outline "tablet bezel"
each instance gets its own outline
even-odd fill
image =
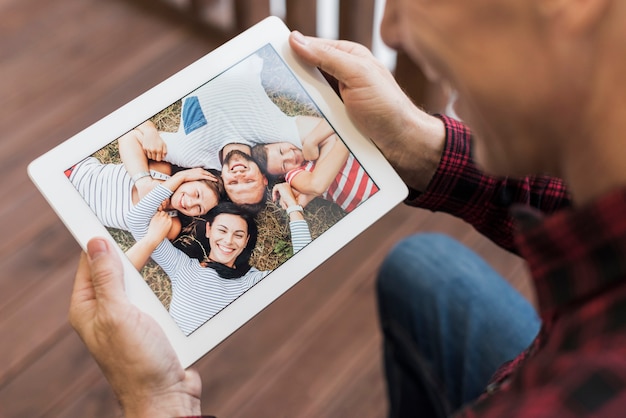
[[[113,141],[241,60],[269,43],[280,56],[379,188],[379,191],[265,278],[242,295],[190,335],[186,337],[142,277],[125,256],[121,257],[124,265],[126,290],[131,301],[160,324],[184,367],[190,366],[367,228],[407,197],[407,188],[373,143],[359,132],[350,121],[342,102],[318,70],[302,63],[291,50],[288,44],[289,30],[279,18],[269,17],[208,54],[133,100],[36,159],[28,167],[29,176],[83,249],[91,238],[101,236],[110,240],[123,256],[122,251],[64,174],[65,170]]]

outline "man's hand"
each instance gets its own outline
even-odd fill
[[[276,202],[277,200],[282,209],[286,209],[290,206],[296,205],[296,199],[292,190],[291,186],[286,182],[282,182],[277,184],[273,187],[272,194],[273,201]]]
[[[125,293],[121,259],[105,239],[95,238],[88,243],[88,255],[83,253],[80,260],[71,299],[69,320],[99,365],[121,403],[127,417],[168,417],[200,414],[201,381],[197,373],[183,369],[171,345],[159,325],[149,316],[130,303]]]
[[[166,144],[161,137],[155,125],[150,121],[146,121],[135,129],[140,133],[137,138],[141,145],[148,159],[156,161],[163,161],[167,153],[167,148]]]
[[[278,201],[278,204],[284,209],[288,209],[289,207],[297,205],[296,196],[295,198],[294,192],[291,187],[287,182],[283,182],[275,185],[272,191],[272,197],[274,202]],[[289,220],[292,221],[300,220],[304,220],[304,216],[302,212],[298,211],[294,211],[289,214]]]
[[[388,69],[374,57],[366,47],[352,42],[329,40],[304,36],[297,32],[293,32],[290,37],[290,45],[296,54],[308,64],[319,68],[337,80],[341,97],[352,121],[363,134],[373,140],[408,185],[418,190],[425,190],[439,163],[445,142],[445,129],[442,121],[418,109],[401,89]]]

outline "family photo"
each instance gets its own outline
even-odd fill
[[[272,47],[267,45],[87,158],[67,170],[66,175],[111,234],[186,335],[191,333],[377,192],[378,188]]]

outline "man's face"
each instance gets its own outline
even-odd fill
[[[221,174],[224,184],[225,191],[233,203],[240,204],[255,204],[261,202],[268,183],[267,179],[263,174],[254,160],[249,155],[237,150],[235,150],[228,153],[224,160]]]
[[[293,144],[286,142],[267,144],[265,146],[267,154],[267,172],[272,175],[277,176],[283,175],[292,170],[301,166],[304,161],[302,151]]]
[[[557,106],[554,66],[546,46],[545,23],[534,10],[535,2],[524,0],[387,0],[381,33],[386,43],[395,48],[403,50],[420,65],[430,79],[450,88],[459,95],[454,108],[459,116],[472,127],[478,139],[475,143],[476,160],[486,169],[497,174],[523,174],[542,169],[541,154],[546,151],[537,136],[546,120],[546,112]]]

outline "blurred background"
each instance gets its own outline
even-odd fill
[[[437,87],[427,84],[419,70],[404,55],[391,52],[381,44],[376,31],[384,1],[223,0],[0,0],[0,170],[1,180],[0,221],[4,239],[0,241],[0,417],[106,417],[122,415],[117,403],[94,361],[67,322],[69,299],[80,248],[26,176],[26,166],[30,161],[184,67],[270,13],[283,17],[291,28],[310,35],[351,39],[368,45],[384,61],[416,103],[433,112],[441,111],[445,102]],[[383,417],[387,413],[374,290],[375,273],[386,252],[403,237],[414,232],[438,230],[453,236],[475,249],[532,299],[523,262],[497,248],[463,223],[447,216],[400,205],[197,363],[203,379],[203,413],[226,417]]]

